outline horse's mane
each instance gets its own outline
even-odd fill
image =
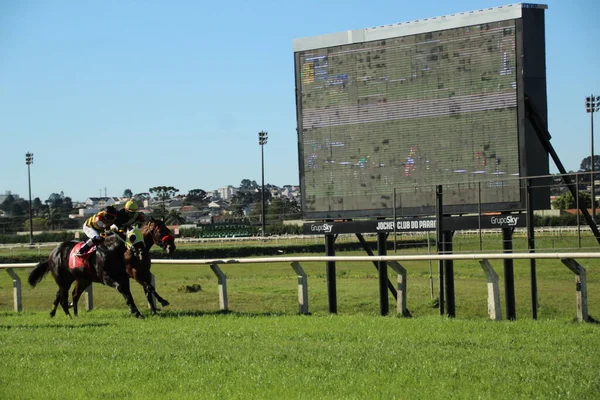
[[[117,251],[124,251],[125,249],[125,245],[123,242],[122,238],[116,236],[119,234],[117,233],[114,234],[107,237],[106,238],[102,244],[102,246],[105,250],[110,252]]]

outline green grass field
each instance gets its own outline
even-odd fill
[[[129,315],[123,300],[112,288],[94,285],[94,310],[71,320],[60,311],[53,320],[47,315],[57,287],[49,275],[35,290],[26,286],[27,269],[17,271],[23,281],[24,313],[12,312],[12,282],[7,273],[0,273],[0,384],[0,399],[117,398],[213,398],[392,399],[466,398],[470,399],[559,398],[595,399],[600,392],[600,323],[575,323],[575,276],[558,260],[538,260],[539,320],[531,321],[529,261],[514,261],[517,321],[490,322],[487,313],[487,290],[485,276],[477,262],[455,262],[456,319],[443,318],[431,303],[429,262],[404,263],[408,271],[408,306],[413,318],[401,318],[394,314],[394,298],[390,295],[390,316],[379,316],[377,271],[371,262],[340,262],[337,266],[338,315],[328,314],[325,263],[303,263],[308,279],[310,316],[297,316],[297,278],[288,263],[225,265],[220,266],[228,278],[229,313],[219,313],[217,279],[207,265],[154,265],[158,292],[172,303],[157,316],[149,316],[141,287],[132,281],[133,296],[148,318],[139,321]],[[579,260],[587,268],[589,315],[600,320],[600,263],[596,260]],[[556,250],[570,247],[570,239],[555,240]],[[502,261],[492,261],[503,287]],[[478,247],[470,242],[461,242],[461,252]],[[432,263],[434,285],[437,292],[437,263]],[[344,252],[339,255],[364,255],[364,252]],[[186,288],[195,285],[200,290],[193,292]],[[505,315],[504,293],[502,289],[502,307]],[[427,252],[413,249],[405,253]],[[487,247],[497,246],[491,239]]]
[[[496,322],[480,319],[463,320],[429,317],[407,319],[360,314],[328,316],[324,315],[303,316],[257,313],[239,313],[223,314],[200,311],[163,312],[160,316],[138,321],[118,311],[94,311],[71,321],[62,316],[50,320],[43,313],[0,314],[0,352],[3,362],[0,368],[0,397],[4,399],[124,398],[139,399],[373,399],[433,399],[450,398],[469,399],[562,398],[595,399],[600,391],[600,330],[598,325],[559,320]]]

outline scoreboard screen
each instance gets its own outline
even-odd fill
[[[526,173],[524,126],[521,113],[523,78],[521,72],[522,18],[513,18],[496,21],[488,16],[486,22],[434,31],[425,31],[404,35],[405,28],[377,34],[365,31],[378,39],[343,43],[311,48],[328,40],[303,40],[297,45],[301,50],[295,52],[300,176],[304,217],[350,217],[391,216],[395,207],[402,215],[431,213],[435,204],[435,185],[445,184],[444,205],[459,212],[467,212],[479,207],[496,210],[517,209],[524,204],[524,194],[518,178]]]

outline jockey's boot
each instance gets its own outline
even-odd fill
[[[87,241],[78,251],[75,255],[76,257],[80,257],[84,255],[90,248],[91,247],[89,243]]]

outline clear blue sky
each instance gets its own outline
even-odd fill
[[[0,194],[7,190],[28,198],[26,152],[33,151],[32,196],[46,200],[51,193],[62,191],[76,201],[103,194],[106,186],[108,196],[120,196],[127,187],[137,194],[159,185],[175,186],[184,194],[195,188],[210,190],[229,185],[238,186],[242,179],[261,180],[261,166],[257,132],[266,129],[270,137],[265,149],[265,182],[279,185],[299,183],[297,153],[292,39],[395,23],[509,4],[507,0],[403,1],[307,0],[300,2],[269,0],[212,2],[202,1],[99,0],[56,1],[0,0]],[[553,143],[567,170],[577,170],[582,159],[590,155],[590,119],[583,102],[589,93],[600,94],[600,0],[549,0],[546,12],[547,82],[549,105],[549,126]],[[597,124],[596,154],[600,154],[600,118]]]

